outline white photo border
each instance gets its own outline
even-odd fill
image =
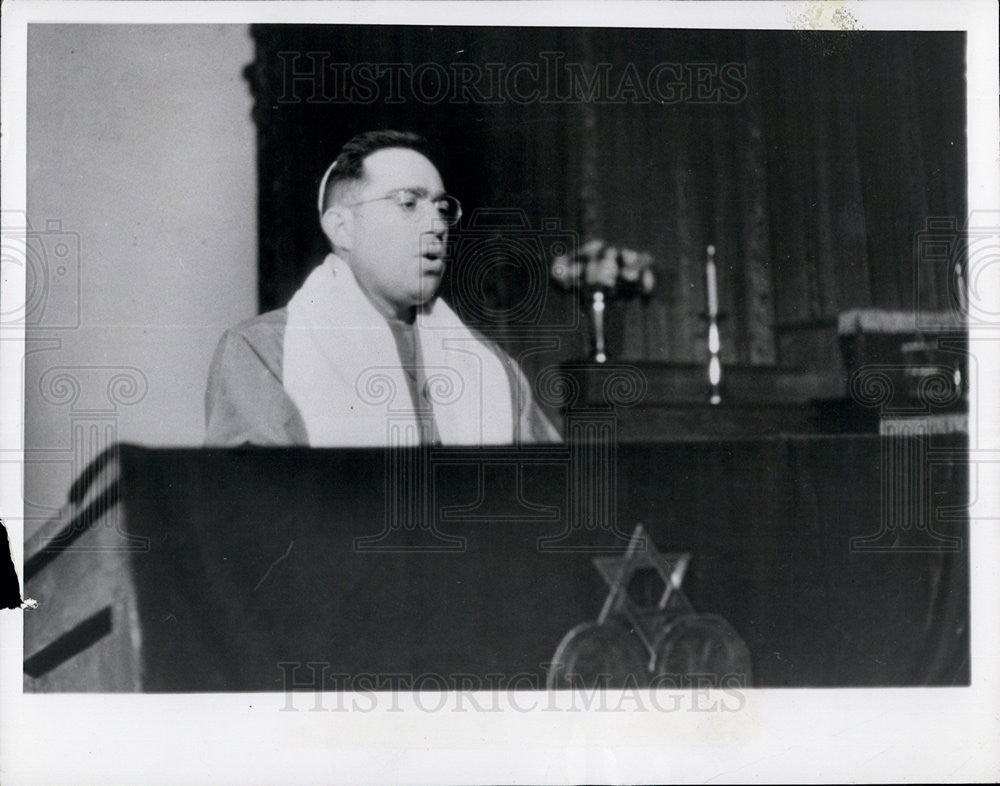
[[[993,781],[1000,772],[1000,600],[997,578],[1000,512],[994,500],[973,499],[970,528],[972,686],[968,688],[747,690],[736,712],[697,711],[685,693],[681,711],[609,712],[557,709],[543,694],[501,695],[502,712],[455,711],[454,702],[437,712],[417,694],[404,694],[369,711],[340,712],[334,695],[324,696],[325,711],[316,711],[308,700],[287,711],[285,694],[127,695],[34,695],[22,693],[22,614],[30,611],[0,612],[0,779],[5,783],[118,783],[469,782],[884,781]],[[3,4],[1,200],[4,210],[25,210],[26,26],[36,23],[339,23],[791,29],[798,12],[817,2],[401,2],[13,2]],[[968,36],[969,210],[1000,211],[997,8],[994,2],[902,2],[866,0],[844,3],[864,30],[965,30]],[[7,525],[18,571],[23,563],[21,477],[15,458],[23,452],[23,332],[5,329],[0,346],[0,448],[6,460],[0,463],[0,513]],[[978,436],[980,488],[1000,488],[998,326],[969,333],[979,372],[969,424]],[[3,297],[25,297],[22,270],[2,270]],[[496,697],[479,696],[479,705],[489,705]],[[1000,302],[996,285],[988,295]]]

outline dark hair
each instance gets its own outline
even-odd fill
[[[431,159],[426,140],[420,135],[410,132],[390,130],[376,130],[358,134],[344,144],[335,160],[327,170],[320,184],[318,207],[321,214],[331,206],[334,195],[342,184],[360,181],[364,176],[363,164],[366,158],[373,153],[386,148],[405,148],[413,150]]]

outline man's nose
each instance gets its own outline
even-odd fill
[[[430,218],[430,225],[429,230],[436,238],[443,240],[448,235],[449,226],[447,222],[440,214],[436,207],[433,207]]]

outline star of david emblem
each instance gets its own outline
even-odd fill
[[[640,523],[633,533],[623,556],[594,558],[593,562],[610,590],[597,622],[602,625],[612,614],[626,619],[654,660],[657,638],[667,618],[679,614],[694,613],[694,608],[681,589],[681,584],[691,557],[691,553],[659,553]],[[640,605],[629,596],[628,587],[638,572],[651,570],[656,572],[664,585],[656,605]]]
[[[546,684],[550,688],[646,686],[657,676],[669,677],[679,686],[712,674],[717,678],[739,676],[743,685],[751,684],[752,676],[749,650],[739,635],[725,619],[715,614],[698,614],[680,587],[691,558],[691,553],[659,553],[640,524],[632,534],[627,550],[622,556],[593,558],[593,563],[610,589],[598,619],[575,626],[561,640],[551,662]],[[650,578],[656,585],[655,592],[649,584]]]

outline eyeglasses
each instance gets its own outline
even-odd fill
[[[352,207],[383,200],[390,200],[412,220],[416,220],[419,216],[419,209],[422,203],[429,202],[434,206],[440,219],[444,221],[448,226],[456,226],[462,215],[462,209],[459,200],[449,195],[445,195],[432,199],[425,189],[403,188],[394,191],[384,196],[353,203],[347,206]]]

